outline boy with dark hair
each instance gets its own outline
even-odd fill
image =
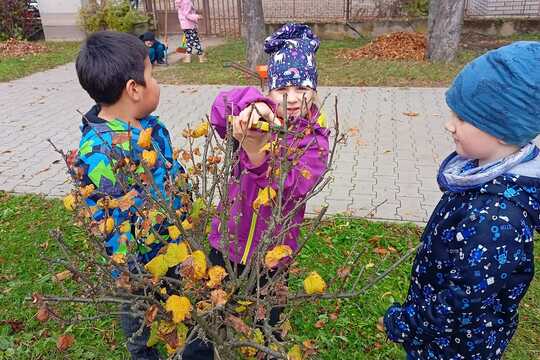
[[[166,46],[162,43],[156,40],[153,32],[148,31],[141,35],[140,38],[144,43],[148,49],[149,53],[149,56],[151,64],[157,64],[161,65],[165,64]]]
[[[92,212],[91,219],[95,224],[106,224],[113,220],[113,227],[103,231],[107,253],[118,263],[126,263],[134,273],[137,267],[127,256],[136,252],[138,262],[145,264],[153,258],[164,245],[149,230],[150,226],[166,241],[177,244],[182,238],[168,233],[169,221],[163,216],[148,216],[152,224],[143,223],[139,210],[151,209],[151,197],[163,197],[169,200],[175,210],[182,208],[181,199],[173,193],[179,176],[185,171],[173,156],[173,150],[166,126],[150,114],[158,107],[160,92],[159,85],[152,75],[152,68],[145,45],[136,36],[114,32],[98,32],[89,36],[82,46],[76,62],[77,73],[81,85],[97,103],[83,117],[81,129],[82,135],[76,165],[81,186],[89,186],[95,189],[85,200]],[[160,359],[157,350],[146,346],[150,330],[145,326],[141,335],[136,334],[141,326],[142,319],[129,315],[121,315],[121,325],[128,340],[127,345],[133,359]],[[114,170],[120,160],[136,167],[135,173],[141,175],[137,182],[131,175],[122,175]],[[152,174],[153,183],[151,192],[139,183],[145,183],[143,161]],[[131,206],[112,206],[113,201],[127,198],[131,198]],[[129,313],[131,309],[127,305],[122,312]],[[104,199],[109,199],[108,206],[102,206]]]
[[[443,162],[439,171],[438,182],[444,194],[427,224],[413,265],[408,296],[404,304],[394,304],[385,314],[384,323],[388,337],[393,341],[402,343],[409,359],[496,360],[501,358],[517,327],[519,303],[524,296],[534,275],[533,237],[535,229],[540,230],[540,152],[533,142],[540,133],[540,42],[518,42],[490,52],[474,60],[464,68],[446,94],[446,102],[453,112],[452,119],[445,125],[456,145],[456,151]]]

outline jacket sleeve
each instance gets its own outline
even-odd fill
[[[449,253],[452,266],[444,273],[444,288],[436,293],[430,294],[419,294],[416,300],[410,299],[402,305],[394,304],[385,315],[384,322],[387,334],[390,340],[403,343],[410,347],[417,347],[438,337],[447,336],[473,321],[472,314],[481,314],[487,303],[496,300],[496,296],[506,284],[506,277],[520,265],[524,248],[523,244],[525,235],[521,233],[509,222],[507,216],[499,216],[498,211],[489,211],[485,218],[497,220],[483,222],[467,220],[463,221],[458,225],[452,243],[461,245],[450,248]],[[526,291],[526,287],[521,289],[509,289],[515,297]]]
[[[267,98],[255,87],[244,87],[220,92],[214,101],[211,108],[211,115],[210,120],[212,125],[219,134],[221,138],[225,138],[227,129],[227,115],[237,115],[248,106],[255,102],[265,102],[273,109],[275,109],[275,105],[271,100]]]
[[[95,189],[86,199],[86,203],[90,211],[89,215],[98,233],[103,235],[108,254],[112,256],[122,256],[127,254],[127,243],[133,239],[132,229],[133,219],[137,207],[141,206],[142,199],[138,191],[132,186],[127,187],[129,180],[120,178],[115,172],[112,165],[110,144],[99,143],[83,151],[79,150],[79,157],[76,165],[81,171],[82,176],[81,181],[81,186],[93,185]],[[104,199],[125,200],[128,196],[130,200],[131,206],[103,206]],[[93,141],[99,142],[94,137]]]

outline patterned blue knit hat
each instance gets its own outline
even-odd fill
[[[315,54],[319,47],[320,41],[313,33],[310,27],[304,24],[290,23],[285,25],[265,39],[265,52],[270,54],[268,65],[268,85],[270,90],[288,86],[302,86],[309,87],[316,90],[317,86],[317,75]]]
[[[528,41],[524,41],[511,44],[489,52],[474,60],[465,67],[456,78],[453,84],[446,94],[446,101],[449,106],[459,118],[509,144],[522,146],[535,139],[540,133],[540,42]]]

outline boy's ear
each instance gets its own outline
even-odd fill
[[[131,79],[126,83],[125,90],[128,96],[132,101],[137,102],[141,100],[142,96],[141,89],[142,91],[141,87],[137,82],[132,79]]]

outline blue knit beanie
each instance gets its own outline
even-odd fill
[[[288,86],[298,86],[309,87],[316,90],[317,86],[317,74],[315,54],[319,47],[320,41],[313,33],[310,27],[303,24],[290,23],[285,25],[268,37],[265,41],[265,52],[270,54],[268,65],[268,85],[270,90]]]
[[[446,101],[449,106],[459,118],[509,144],[522,146],[535,139],[540,133],[540,42],[528,41],[524,41],[511,44],[489,52],[469,63],[458,75],[446,93]]]

